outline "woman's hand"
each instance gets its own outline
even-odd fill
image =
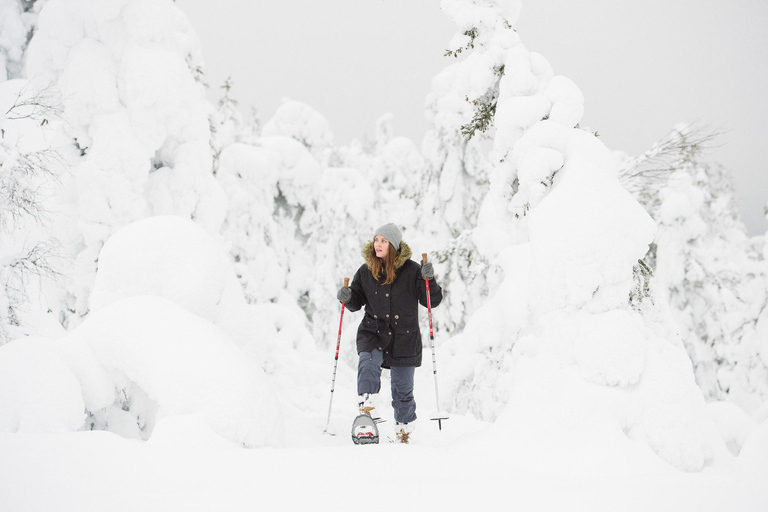
[[[422,278],[429,279],[433,279],[434,277],[434,270],[431,262],[427,262],[422,265],[421,270],[421,274]]]
[[[337,299],[341,302],[345,303],[349,301],[351,299],[352,295],[351,289],[346,287],[341,287],[337,293]]]

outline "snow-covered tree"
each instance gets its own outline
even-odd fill
[[[687,354],[664,306],[633,308],[629,302],[637,262],[646,253],[656,228],[651,218],[617,180],[618,160],[593,134],[578,127],[583,113],[583,95],[569,79],[554,75],[546,59],[525,49],[514,27],[521,9],[519,0],[443,0],[442,7],[460,29],[450,45],[451,53],[469,53],[460,65],[471,69],[465,95],[475,107],[475,117],[465,130],[467,134],[495,127],[491,183],[474,235],[479,248],[502,264],[505,276],[493,295],[469,320],[463,333],[449,343],[452,406],[504,424],[506,435],[545,446],[554,430],[582,431],[586,440],[596,428],[625,433],[625,440],[643,441],[665,461],[684,470],[700,470],[714,459],[728,454],[706,411],[704,400],[694,380]],[[549,430],[531,426],[530,417],[546,418]],[[600,438],[592,438],[589,449],[600,450]]]
[[[233,97],[232,90],[234,86],[232,79],[228,77],[220,88],[224,91],[218,102],[218,108],[210,118],[211,142],[211,150],[213,154],[213,174],[218,173],[219,161],[222,150],[226,147],[236,142],[242,142],[248,144],[254,144],[259,134],[259,119],[254,107],[246,120],[238,108],[238,101]]]
[[[463,329],[466,320],[487,293],[488,262],[473,244],[472,229],[476,226],[481,204],[488,191],[488,177],[491,166],[480,142],[481,137],[466,138],[462,130],[472,119],[473,107],[465,98],[465,84],[472,78],[464,74],[472,70],[453,62],[433,78],[431,91],[427,98],[426,116],[432,123],[421,144],[427,167],[422,174],[422,182],[418,190],[418,229],[433,241],[437,269],[445,286],[443,305],[435,314],[436,329],[454,332]]]
[[[740,217],[728,171],[720,166],[706,163],[702,153],[713,137],[698,129],[682,125],[677,127],[646,153],[628,162],[622,171],[625,182],[657,222],[658,232],[645,259],[654,270],[653,286],[662,290],[670,306],[693,364],[697,382],[708,399],[732,401],[751,413],[768,399],[768,366],[760,359],[758,338],[755,330],[759,317],[768,306],[768,267],[761,252],[761,239],[749,239]]]
[[[50,199],[50,209],[57,212],[52,221],[65,253],[58,270],[70,278],[51,310],[62,312],[65,326],[84,317],[89,311],[88,298],[96,272],[97,256],[106,239],[122,226],[149,215],[176,214],[193,218],[213,232],[218,230],[224,214],[223,194],[212,176],[208,114],[210,110],[199,76],[200,52],[191,26],[172,1],[125,0],[104,2],[90,1],[50,0],[40,9],[34,33],[26,49],[24,75],[49,84],[63,97],[65,122],[57,126],[57,137],[68,139],[67,159],[71,170],[61,180],[61,191]]]
[[[333,298],[344,277],[350,277],[359,265],[361,245],[375,228],[380,218],[370,210],[381,198],[363,170],[347,167],[327,166],[309,151],[306,141],[331,141],[327,123],[319,112],[304,104],[292,106],[303,114],[294,119],[298,126],[294,126],[282,111],[266,124],[265,134],[252,144],[234,143],[222,150],[217,178],[228,196],[229,210],[225,223],[224,236],[231,243],[230,252],[247,298],[252,303],[279,303],[300,308],[318,344],[329,345],[328,328],[338,314],[338,303]],[[267,135],[278,126],[287,134],[302,133],[301,140],[289,135]],[[332,150],[327,144],[320,153],[327,156]],[[313,127],[321,132],[309,131]]]

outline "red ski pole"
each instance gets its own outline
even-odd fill
[[[342,325],[345,306],[345,302],[343,302],[341,306],[341,311],[335,356],[334,368],[332,380],[331,393],[328,415],[326,426],[323,432],[331,435],[335,435],[328,432],[328,428],[330,421],[332,407],[333,395],[335,387],[335,382],[337,370],[339,352],[340,346]],[[350,278],[344,278],[344,288],[348,288]]]
[[[447,420],[448,419],[447,415],[442,415],[440,412],[440,406],[438,388],[436,361],[433,326],[431,307],[431,300],[429,288],[429,279],[425,278],[427,302],[429,325],[430,342],[432,355],[433,370],[435,385],[435,391],[437,407],[437,412],[436,416],[430,419],[438,421],[439,429],[442,430],[442,420]],[[422,263],[427,264],[427,253],[422,253]]]

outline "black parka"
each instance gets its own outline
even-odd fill
[[[351,311],[356,311],[365,305],[365,315],[359,326],[357,336],[357,352],[371,352],[375,347],[382,351],[384,357],[383,368],[395,366],[420,366],[422,361],[422,341],[418,318],[418,305],[427,306],[426,284],[421,275],[421,265],[410,259],[412,252],[407,243],[401,242],[396,263],[396,276],[394,282],[387,285],[383,284],[385,277],[375,279],[371,271],[372,257],[372,242],[367,242],[363,249],[363,255],[366,261],[354,275],[351,286],[352,297],[346,303],[346,308]],[[433,277],[429,282],[431,306],[436,308],[442,300],[442,290]]]

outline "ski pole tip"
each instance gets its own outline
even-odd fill
[[[450,418],[446,417],[442,417],[438,418],[431,418],[432,421],[437,421],[439,429],[440,430],[442,430],[442,422],[443,420],[447,420]]]

